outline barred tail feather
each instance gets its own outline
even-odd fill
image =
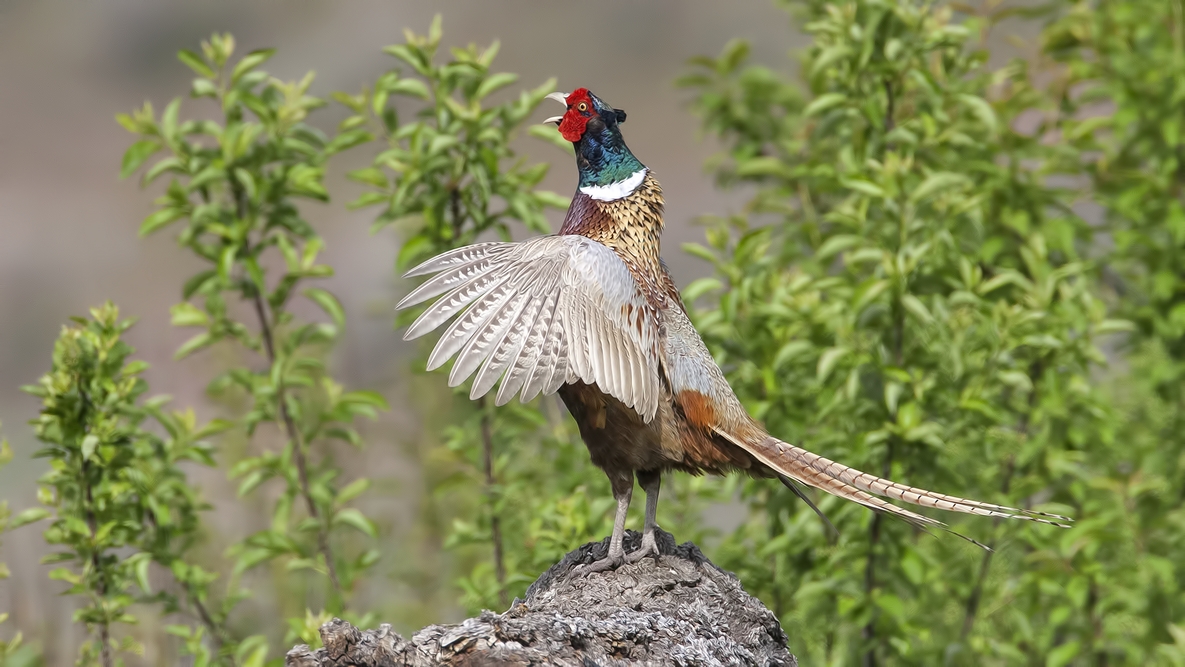
[[[871,494],[875,494],[925,507],[930,507],[976,515],[1026,520],[1066,528],[1071,519],[1058,515],[997,505],[933,492],[900,484],[853,469],[779,440],[760,432],[753,438],[737,438],[719,428],[715,432],[745,450],[776,472],[800,482],[873,509],[894,515],[920,528],[936,527],[947,531],[946,524],[893,505]],[[965,536],[958,535],[982,547],[987,548]]]
[[[1060,515],[1032,510],[1015,508],[952,496],[906,485],[865,473],[814,454],[804,449],[785,443],[774,438],[768,437],[774,447],[784,452],[786,456],[838,480],[867,492],[921,506],[984,516],[1026,520],[1066,528],[1072,519]]]

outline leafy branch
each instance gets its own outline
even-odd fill
[[[388,405],[375,391],[345,391],[329,374],[323,357],[345,326],[344,310],[334,295],[320,287],[301,287],[307,280],[331,277],[333,268],[316,262],[324,242],[300,215],[298,200],[328,201],[322,181],[326,159],[369,138],[364,131],[345,131],[331,138],[304,122],[310,113],[326,103],[308,94],[312,74],[296,82],[280,82],[259,69],[273,51],[255,50],[233,62],[234,39],[218,34],[202,44],[201,54],[183,50],[178,57],[198,75],[191,88],[191,97],[212,99],[221,113],[221,120],[179,120],[181,99],[173,100],[157,119],[150,105],[118,120],[140,139],[125,153],[123,174],[134,173],[159,151],[166,154],[143,172],[145,185],[168,173],[170,180],[165,194],[140,228],[143,236],[180,221],[178,243],[211,266],[185,282],[182,302],[172,308],[172,324],[202,329],[176,352],[180,359],[225,340],[261,357],[264,368],[233,367],[216,377],[208,388],[216,396],[244,395],[249,401],[247,412],[235,421],[250,437],[261,424],[273,424],[283,436],[283,447],[240,460],[230,469],[243,497],[274,478],[284,487],[272,510],[272,527],[250,536],[234,548],[236,574],[282,557],[290,571],[311,570],[326,576],[326,611],[342,614],[362,575],[378,560],[378,551],[370,547],[347,556],[351,542],[341,530],[346,528],[372,541],[378,534],[374,522],[349,504],[370,486],[361,478],[342,485],[328,449],[334,440],[360,448],[362,439],[351,423],[358,417],[371,417]],[[329,321],[301,322],[290,310],[297,293],[325,313]],[[228,301],[235,298],[248,305],[255,323],[237,320]],[[302,638],[316,633],[301,621],[292,623]],[[293,514],[303,508],[304,519]]]
[[[187,649],[201,665],[223,656],[231,665],[231,634],[226,626],[226,616],[208,609],[208,587],[216,577],[186,558],[196,538],[200,512],[207,508],[178,465],[190,461],[213,467],[212,448],[204,439],[226,428],[218,420],[199,428],[192,412],[164,412],[165,397],[139,401],[147,386],[139,376],[148,364],[127,359],[133,350],[121,337],[133,321],[120,319],[118,309],[109,303],[91,310],[91,319],[75,318],[75,326],[65,327],[55,346],[51,372],[24,390],[42,399],[41,417],[33,422],[37,437],[47,445],[36,454],[49,459],[51,470],[41,478],[39,496],[45,507],[28,510],[17,517],[14,526],[52,516],[45,540],[64,549],[48,557],[46,562],[70,564],[50,572],[50,577],[71,584],[66,593],[85,596],[89,603],[75,612],[75,619],[90,628],[94,637],[82,647],[81,664],[116,665],[116,652],[138,650],[131,636],[115,639],[117,625],[136,622],[128,608],[135,602],[162,602],[165,613],[184,612],[196,617],[196,626],[175,626],[173,632],[187,638]],[[149,572],[153,563],[168,572],[184,594],[151,591]],[[165,433],[164,437],[144,429],[141,424],[149,417]]]

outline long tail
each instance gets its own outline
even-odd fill
[[[900,518],[919,528],[937,528],[949,531],[945,523],[896,506],[881,499],[877,495],[922,506],[983,516],[1026,520],[1064,528],[1069,528],[1070,518],[1054,514],[1004,506],[942,494],[901,484],[865,473],[822,457],[763,433],[751,438],[736,437],[717,427],[716,433],[746,451],[776,472],[791,479],[865,506]],[[958,535],[986,549],[987,547],[965,536]]]

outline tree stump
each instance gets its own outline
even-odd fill
[[[591,563],[607,554],[608,540],[582,545],[544,573],[504,614],[485,612],[455,625],[432,625],[417,632],[407,641],[385,624],[374,630],[363,631],[337,618],[325,624],[320,631],[324,647],[314,651],[301,644],[287,653],[287,667],[379,667],[445,665],[552,665],[585,667],[627,665],[797,665],[778,620],[761,602],[747,594],[733,575],[715,566],[690,542],[678,546],[670,534],[659,531],[660,557],[622,566],[615,571],[568,577],[575,565]],[[627,530],[625,545],[627,553],[639,547],[641,534]]]

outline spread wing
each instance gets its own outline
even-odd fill
[[[627,267],[613,251],[591,239],[574,235],[540,237],[519,243],[482,243],[461,248],[436,256],[408,272],[406,276],[435,275],[398,303],[400,309],[440,296],[410,327],[403,338],[410,340],[432,331],[459,314],[442,335],[428,359],[429,371],[457,356],[449,378],[450,387],[460,384],[476,372],[470,398],[482,397],[501,379],[495,402],[502,406],[518,393],[523,401],[554,392],[563,384],[578,381],[592,384],[636,410],[648,423],[656,413],[660,394],[659,376],[660,314],[642,295]]]

